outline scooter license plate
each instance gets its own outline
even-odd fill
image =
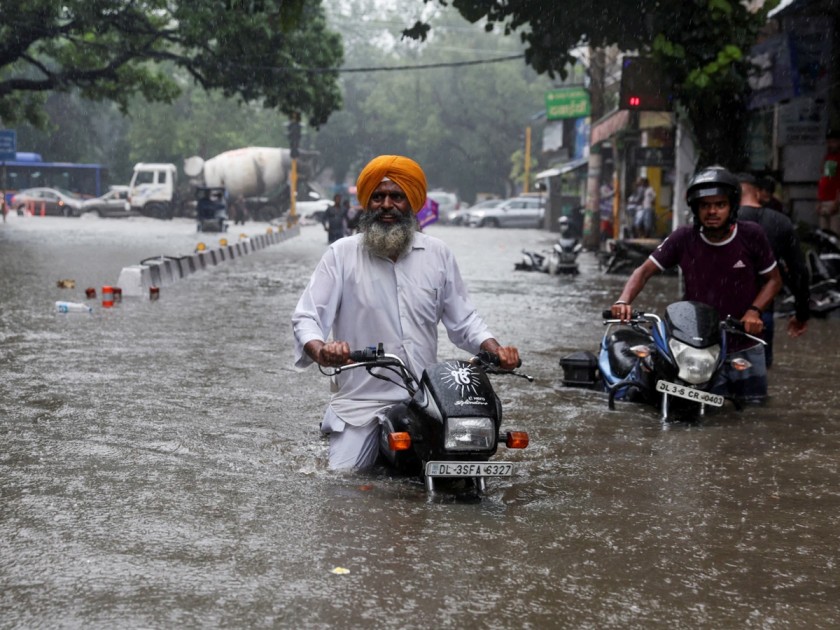
[[[659,380],[656,387],[656,391],[696,402],[719,407],[724,404],[724,398],[723,396],[700,390],[685,385],[681,385],[661,380]]]
[[[425,472],[426,475],[432,477],[494,477],[511,476],[513,471],[513,464],[509,462],[471,462],[449,461],[431,461],[426,463]]]

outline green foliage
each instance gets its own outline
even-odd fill
[[[500,63],[451,67],[432,67],[415,71],[352,73],[342,76],[345,108],[317,133],[313,144],[321,153],[322,162],[331,169],[336,182],[353,181],[363,164],[380,153],[399,153],[411,156],[424,167],[431,188],[442,188],[458,192],[462,199],[473,200],[478,192],[508,195],[517,183],[511,175],[511,155],[524,146],[523,134],[533,115],[544,108],[544,92],[554,86],[548,78],[539,76],[519,59]],[[517,39],[484,32],[482,27],[467,23],[454,11],[443,9],[431,16],[432,36],[423,44],[398,39],[405,20],[414,18],[420,4],[413,0],[397,1],[392,12],[380,10],[377,14],[378,29],[392,33],[391,40],[373,25],[360,24],[350,16],[371,14],[368,0],[351,0],[346,19],[339,14],[332,19],[344,35],[348,57],[346,65],[351,68],[432,65],[495,58],[523,51]]]
[[[266,0],[243,2],[235,0],[193,0],[189,2],[105,0],[4,0],[0,25],[0,115],[5,123],[26,120],[43,125],[44,119],[38,112],[38,95],[54,91],[65,92],[77,89],[86,99],[114,101],[124,113],[135,94],[152,101],[172,103],[184,86],[159,65],[165,61],[206,90],[219,90],[223,95],[257,103],[284,113],[303,112],[313,125],[322,125],[341,104],[336,72],[323,71],[340,65],[343,54],[339,35],[327,29],[320,0]]]
[[[767,13],[778,5],[778,0],[767,0],[759,11],[752,12],[739,0],[605,0],[595,3],[584,3],[572,0],[522,0],[515,2],[487,2],[483,0],[436,0],[441,4],[451,4],[469,21],[486,20],[489,28],[508,34],[517,33],[526,46],[526,60],[539,73],[564,76],[572,59],[571,50],[580,45],[614,45],[623,50],[654,54],[674,88],[673,94],[688,114],[705,153],[716,156],[734,165],[745,160],[745,104],[748,91],[747,77],[749,69],[745,54],[755,42],[760,28],[766,23]],[[405,33],[409,36],[419,32],[416,25]]]

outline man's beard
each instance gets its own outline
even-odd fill
[[[388,212],[382,210],[374,211],[367,210],[363,212],[359,222],[359,229],[364,235],[364,244],[369,251],[376,255],[388,258],[397,258],[406,252],[411,246],[418,224],[416,217],[412,212],[403,213],[398,211]],[[386,214],[396,217],[396,223],[385,223],[380,220]]]

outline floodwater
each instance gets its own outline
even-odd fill
[[[337,474],[326,470],[326,446],[317,429],[329,385],[316,369],[293,370],[290,314],[327,241],[321,226],[303,227],[299,236],[161,288],[160,300],[126,299],[111,310],[95,306],[93,315],[54,314],[55,300],[84,300],[84,288],[115,283],[121,268],[152,256],[190,254],[200,239],[190,221],[12,218],[0,228],[0,628],[106,628],[237,627],[248,628],[833,628],[840,625],[840,426],[837,352],[840,320],[816,320],[798,341],[777,333],[776,364],[771,371],[771,400],[765,407],[711,414],[700,425],[661,425],[655,410],[626,403],[609,412],[603,393],[562,387],[559,358],[575,350],[595,350],[602,331],[600,310],[616,298],[624,278],[600,275],[593,257],[583,255],[581,276],[564,278],[513,271],[520,249],[549,245],[545,232],[431,226],[427,231],[452,245],[478,308],[502,342],[517,344],[534,382],[496,378],[509,427],[530,431],[531,447],[498,456],[517,462],[515,477],[491,481],[480,501],[427,497],[420,482],[383,475]],[[644,307],[658,307],[678,296],[676,277],[656,277],[646,289]],[[263,233],[266,224],[249,224],[225,236]],[[462,357],[443,336],[442,358]],[[75,279],[76,289],[57,288],[60,279]],[[200,235],[212,246],[218,235]]]

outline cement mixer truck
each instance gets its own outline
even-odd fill
[[[222,187],[226,189],[230,200],[242,196],[251,219],[269,221],[286,213],[290,207],[289,176],[291,169],[290,149],[262,147],[248,147],[225,152],[207,160],[194,156],[184,160],[183,171],[188,179],[186,186],[179,186],[177,166],[169,163],[136,163],[130,185],[129,200],[132,208],[147,216],[170,220],[174,216],[192,216],[195,203],[189,187]],[[312,199],[312,191],[307,182],[314,172],[316,152],[301,151],[298,161],[298,199]]]

